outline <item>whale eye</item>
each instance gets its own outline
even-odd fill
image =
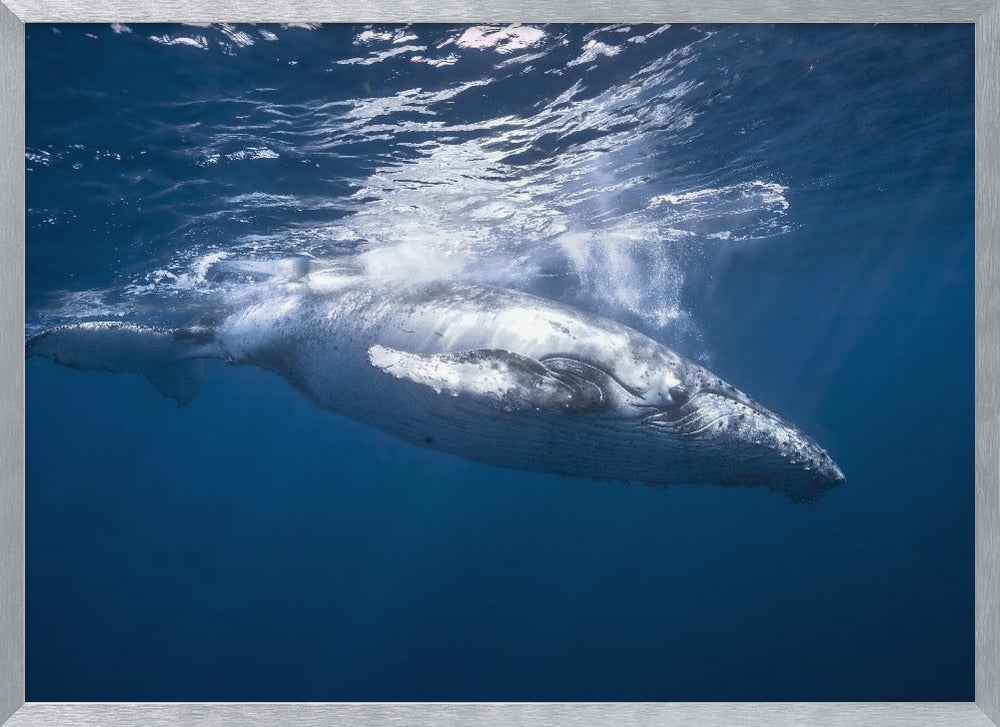
[[[675,387],[669,391],[670,400],[670,404],[677,407],[682,406],[690,400],[692,395],[687,389],[680,387]]]
[[[567,410],[596,411],[606,408],[609,404],[602,386],[607,384],[609,377],[606,372],[586,362],[563,356],[555,356],[542,359],[541,363],[564,384],[569,387],[573,394],[571,401],[567,403]]]

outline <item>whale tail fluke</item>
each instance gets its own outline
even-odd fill
[[[26,357],[48,357],[61,364],[77,369],[142,374],[164,395],[184,406],[198,393],[203,373],[203,359],[217,356],[210,336],[197,329],[167,329],[121,322],[88,322],[51,328],[26,341]]]

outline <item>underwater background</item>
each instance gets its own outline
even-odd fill
[[[797,504],[767,489],[612,484],[499,469],[413,446],[314,406],[273,373],[211,361],[199,397],[179,408],[140,376],[76,371],[39,359],[27,360],[27,697],[28,701],[623,700],[973,700],[974,235],[973,25],[630,26],[297,26],[29,25],[26,29],[27,331],[91,318],[178,325],[240,286],[269,283],[219,274],[221,261],[362,254],[371,273],[402,279],[462,279],[524,290],[624,321],[696,360],[816,438],[842,468],[848,481],[816,503]]]

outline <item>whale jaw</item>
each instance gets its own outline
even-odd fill
[[[708,478],[721,486],[765,486],[781,492],[796,502],[812,502],[846,481],[844,474],[828,453],[806,434],[731,386],[704,387],[675,408],[646,418],[650,423],[702,452],[708,460],[705,465]]]

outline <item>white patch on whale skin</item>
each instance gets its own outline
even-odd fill
[[[537,360],[504,350],[491,349],[439,354],[412,354],[377,344],[368,348],[368,357],[373,366],[396,378],[431,388],[437,395],[468,396],[486,401],[506,411],[548,411],[579,412],[595,408],[603,402],[602,392],[596,385],[581,382],[574,386],[562,380],[551,370]]]
[[[498,398],[510,392],[517,384],[500,366],[484,362],[468,362],[446,365],[437,357],[422,356],[376,345],[369,348],[368,354],[371,364],[397,378],[404,378],[429,387],[439,394],[446,392],[453,395],[463,392]]]

